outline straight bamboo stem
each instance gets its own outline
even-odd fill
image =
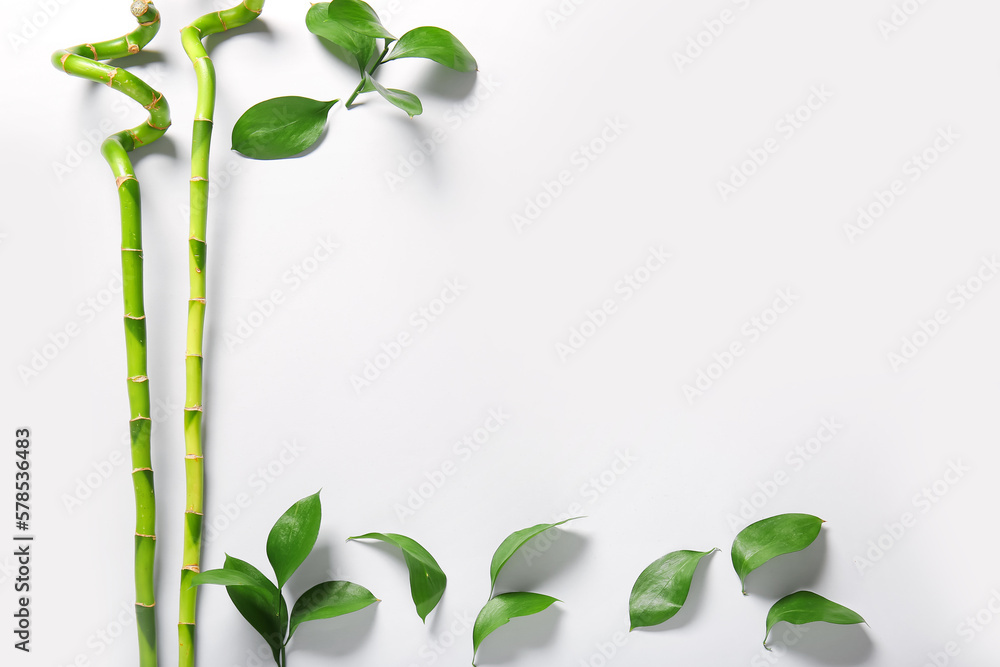
[[[124,313],[127,365],[127,384],[130,409],[130,441],[133,485],[136,505],[135,550],[135,588],[140,667],[154,667],[157,663],[154,575],[156,510],[150,445],[151,423],[149,383],[147,373],[146,330],[144,306],[140,187],[127,153],[159,139],[170,125],[169,107],[163,96],[126,70],[97,62],[138,53],[157,33],[160,25],[160,15],[151,2],[136,0],[131,7],[140,27],[123,37],[93,44],[85,44],[58,51],[52,57],[53,64],[68,74],[103,83],[135,100],[149,111],[149,118],[138,126],[110,136],[102,144],[101,151],[115,176],[121,212]]]
[[[191,580],[200,570],[202,531],[204,511],[204,455],[202,441],[203,393],[203,343],[207,293],[206,279],[207,217],[209,190],[209,159],[214,116],[216,80],[214,66],[202,42],[205,37],[247,24],[257,18],[263,9],[264,0],[246,0],[235,7],[202,16],[181,31],[182,44],[195,69],[198,91],[193,125],[190,194],[188,322],[186,352],[186,394],[184,416],[186,499],[178,626],[179,667],[193,667],[196,662],[195,636],[197,587],[190,587]]]

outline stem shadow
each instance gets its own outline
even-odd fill
[[[210,54],[218,46],[224,43],[233,37],[250,34],[255,34],[262,35],[270,41],[274,42],[274,34],[265,20],[258,18],[240,27],[210,35],[204,39],[205,48]]]

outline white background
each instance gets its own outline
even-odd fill
[[[1000,244],[997,214],[998,5],[986,1],[914,2],[891,33],[892,1],[570,2],[545,1],[401,0],[396,8],[374,3],[396,35],[423,24],[455,32],[481,63],[478,76],[457,74],[423,61],[389,63],[379,80],[420,94],[426,113],[414,119],[371,96],[349,113],[338,105],[323,143],[301,159],[255,163],[228,151],[232,124],[249,105],[280,94],[345,99],[356,83],[354,72],[304,29],[305,2],[268,2],[260,23],[209,43],[219,76],[210,229],[205,431],[208,474],[206,567],[220,567],[227,551],[267,569],[263,542],[272,522],[294,501],[321,488],[325,515],[318,547],[289,585],[289,598],[327,578],[348,579],[369,587],[383,602],[352,616],[302,626],[289,650],[291,665],[468,665],[472,634],[461,622],[485,603],[492,550],[513,530],[580,512],[532,562],[512,560],[499,589],[543,591],[564,601],[540,616],[516,620],[490,637],[480,651],[480,665],[853,665],[904,666],[994,664],[998,653],[996,526],[999,281],[989,281]],[[140,123],[144,113],[104,87],[64,76],[47,62],[55,48],[117,36],[132,28],[126,1],[14,0],[3,8],[3,216],[1,221],[3,498],[11,498],[14,428],[33,431],[33,653],[11,649],[12,557],[0,558],[5,663],[45,666],[135,664],[134,628],[130,623],[133,501],[128,471],[117,198],[109,170],[95,149],[107,119],[115,130]],[[175,122],[166,139],[135,154],[143,195],[151,389],[158,409],[154,441],[159,509],[158,566],[161,658],[173,664],[183,494],[181,417],[187,285],[187,182],[194,79],[177,37],[180,27],[220,4],[165,0],[162,32],[132,70],[167,94]],[[685,610],[658,630],[634,632],[607,662],[616,634],[626,629],[630,586],[645,566],[670,550],[721,548],[702,564]],[[809,512],[827,520],[817,544],[754,572],[746,599],[728,560],[732,536],[748,522],[783,512]],[[403,532],[427,546],[450,576],[445,598],[424,626],[414,612],[399,552],[343,539],[367,531]],[[200,658],[212,667],[256,666],[259,640],[219,588],[200,595]],[[861,612],[870,626],[812,626],[800,639],[780,628],[772,655],[761,648],[765,614],[775,599],[802,587]],[[509,416],[476,453],[454,445],[484,424],[493,409]],[[849,227],[897,180],[901,194],[867,229]],[[425,330],[415,323],[451,280],[462,292]],[[826,421],[840,425],[806,460],[796,454]],[[736,168],[755,173],[725,199],[718,190]],[[377,355],[403,332],[412,340],[391,363]],[[583,323],[610,298],[616,310],[598,330]],[[351,385],[369,361],[385,367],[368,387]],[[574,354],[559,354],[575,329],[592,334]],[[648,281],[629,298],[615,287],[628,274]],[[665,266],[646,275],[650,247],[671,254]],[[544,187],[565,169],[571,182],[552,200]],[[701,395],[684,395],[701,371],[716,377]],[[728,369],[711,366],[736,341],[744,346]],[[307,261],[327,238],[340,246],[325,262]],[[774,322],[768,310],[782,291],[794,301]],[[776,149],[762,166],[743,164],[766,145]],[[904,337],[921,347],[902,364]],[[754,316],[771,322],[753,338]],[[296,285],[294,267],[315,269]],[[513,215],[535,217],[519,230]],[[602,153],[581,160],[582,145]]]

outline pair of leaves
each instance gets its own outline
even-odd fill
[[[492,595],[498,577],[501,571],[518,550],[533,538],[548,530],[580,517],[575,517],[554,523],[543,523],[514,532],[504,539],[493,555],[490,568],[491,584],[491,597],[478,614],[473,629],[473,661],[483,640],[494,631],[506,624],[513,618],[536,614],[546,609],[559,600],[546,595],[530,592],[515,592]]]
[[[302,622],[335,617],[362,609],[378,600],[364,587],[345,581],[328,581],[313,587],[302,594],[294,604],[290,614],[281,590],[312,550],[318,537],[322,514],[319,492],[298,501],[279,518],[268,535],[266,547],[267,556],[276,577],[277,585],[251,564],[228,555],[223,568],[200,573],[193,578],[192,585],[214,584],[226,586],[228,594],[239,612],[264,639],[271,649],[275,662],[279,663],[281,651]]]
[[[311,5],[306,15],[306,25],[310,32],[346,50],[354,59],[362,78],[357,93],[376,92],[412,117],[423,113],[422,104],[416,95],[404,90],[385,87],[373,79],[374,71],[384,62],[405,58],[425,58],[461,72],[475,71],[478,67],[475,59],[464,45],[447,30],[430,26],[415,28],[397,39],[383,26],[371,6],[360,0],[335,0]],[[233,128],[232,148],[245,156],[257,159],[282,159],[300,154],[316,143],[326,125],[329,113],[338,100],[326,102],[295,96],[284,96],[258,103],[243,114]],[[371,62],[378,51],[377,39],[385,40],[385,48],[376,62]]]
[[[426,618],[439,602],[446,588],[447,577],[431,554],[417,542],[408,537],[392,533],[368,533],[363,535],[347,538],[351,540],[374,539],[398,546],[402,551],[408,571],[412,597],[418,614],[422,621],[426,622]]]

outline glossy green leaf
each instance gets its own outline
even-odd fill
[[[235,124],[232,135],[232,148],[248,157],[258,159],[278,159],[291,157],[305,151],[318,140],[326,124],[329,111],[339,100],[324,102],[296,96],[288,96],[275,98],[258,103],[246,111]]]
[[[418,115],[422,113],[422,105],[417,96],[412,93],[403,90],[386,88],[376,81],[368,74],[368,73],[364,73],[365,87],[371,86],[383,97],[391,103],[404,111],[411,117]]]
[[[378,601],[368,589],[347,581],[328,581],[313,587],[303,593],[293,605],[289,638],[293,635],[297,627],[304,622],[314,620],[332,618],[360,610]]]
[[[431,554],[418,543],[410,538],[402,535],[391,533],[369,533],[364,535],[349,538],[350,540],[375,539],[395,545],[401,549],[409,574],[411,593],[419,617],[426,622],[426,617],[439,602],[446,588],[447,577]]]
[[[329,3],[328,14],[330,19],[338,23],[345,28],[370,37],[394,40],[394,36],[385,29],[373,7],[360,0],[333,0]]]
[[[497,578],[501,570],[516,552],[520,548],[528,541],[545,531],[581,517],[575,517],[555,523],[540,524],[524,529],[516,531],[504,539],[494,554],[492,559],[490,571],[491,577],[491,593],[495,586]]]
[[[753,523],[740,532],[733,542],[731,555],[734,568],[740,579],[744,595],[746,591],[745,581],[748,574],[776,556],[799,551],[809,546],[818,536],[823,520],[811,515],[803,514],[782,514]]]
[[[192,579],[189,587],[207,584],[229,586],[259,586],[259,581],[250,575],[238,570],[228,569],[215,569],[196,574]],[[267,592],[265,588],[261,590]]]
[[[477,71],[478,67],[476,60],[464,45],[448,31],[440,28],[427,26],[414,29],[402,35],[394,45],[390,55],[385,58],[385,62],[395,59],[417,57],[430,59],[452,69],[463,72]]]
[[[558,600],[552,597],[536,593],[526,592],[514,592],[501,594],[491,598],[479,613],[474,624],[473,635],[474,660],[479,647],[484,639],[495,630],[506,624],[513,618],[536,614],[546,609]]]
[[[353,55],[357,62],[358,68],[362,72],[377,50],[376,38],[345,28],[341,23],[330,18],[329,13],[329,2],[312,4],[306,14],[306,25],[310,32],[343,48]]]
[[[766,621],[765,648],[767,639],[775,624],[782,621],[798,625],[820,621],[835,624],[846,625],[866,622],[861,616],[850,609],[810,591],[798,591],[779,600],[769,610]]]
[[[227,555],[224,565],[225,569],[239,572],[247,575],[256,582],[256,586],[227,586],[227,592],[236,609],[264,639],[268,644],[277,663],[281,648],[284,642],[288,627],[288,611],[286,602],[272,582],[254,566],[237,558]]]
[[[321,503],[318,492],[294,503],[278,520],[272,528],[268,536],[266,546],[267,557],[273,568],[277,578],[278,589],[281,589],[290,577],[306,558],[314,546],[318,536],[321,520]]]
[[[715,551],[713,549],[706,552],[689,551],[685,550],[672,552],[653,562],[640,575],[633,586],[629,602],[630,631],[638,627],[646,627],[660,624],[674,616],[681,608],[685,602],[689,593],[695,571],[701,559]]]

